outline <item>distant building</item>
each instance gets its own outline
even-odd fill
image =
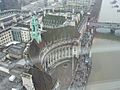
[[[22,42],[28,42],[30,39],[30,32],[28,28],[20,28],[23,30],[21,30]]]
[[[22,41],[21,32],[21,31],[17,29],[16,31],[16,29],[12,29],[12,31],[11,31],[13,36],[13,40],[16,41],[22,42],[20,41]]]
[[[46,17],[43,17],[42,22],[43,20],[43,27],[45,28],[49,28],[53,29],[58,28],[69,26],[75,26],[75,24],[79,22],[81,18],[81,16],[78,12],[78,14],[66,13],[57,13],[53,12],[55,13],[48,13],[44,16]]]
[[[25,2],[30,0],[18,0],[19,3],[21,7],[26,5],[27,4],[31,3],[29,2]]]
[[[10,26],[14,23],[21,20],[20,19],[21,16],[17,14],[12,14],[10,15],[4,15],[3,18],[1,14],[0,23],[0,29],[4,29]]]
[[[13,40],[15,41],[24,42],[28,42],[30,39],[30,33],[28,28],[22,27],[12,27],[11,31],[13,36]]]
[[[63,0],[65,2],[63,3],[67,3],[66,4],[64,8],[67,9],[65,10],[72,11],[74,8],[75,12],[80,12],[82,10],[86,11],[90,8],[91,2],[93,0],[66,0],[68,1],[64,0]]]
[[[25,27],[21,26],[16,26],[11,28],[9,27],[13,25],[13,23],[18,23],[16,22],[20,20],[20,15],[16,14],[13,14],[11,15],[7,16],[9,15],[4,15],[4,17],[1,17],[0,20],[0,45],[4,45],[9,43],[10,42],[14,41],[23,42],[28,42],[30,40],[29,29]]]
[[[12,41],[13,41],[11,30],[3,30],[5,31],[0,30],[0,45],[4,45]]]
[[[6,54],[4,52],[0,52],[0,61],[4,61],[6,58]]]
[[[62,24],[63,26],[63,24],[66,20],[64,16],[50,15],[46,15],[43,19],[43,24],[45,28],[59,28]]]
[[[48,5],[47,0],[36,0],[35,2],[31,2],[31,3],[26,5],[21,8],[23,10],[28,10],[32,11],[32,12],[41,10],[42,9],[46,6]]]
[[[54,0],[54,2],[58,2],[58,0]]]
[[[67,1],[68,0],[62,0],[63,7],[66,5]]]
[[[25,27],[21,26],[18,27],[19,23],[17,26],[17,28],[15,24],[17,24],[17,22],[21,21],[23,19],[20,17],[25,17],[23,16],[18,14],[14,14],[14,13],[8,16],[9,15],[1,15],[0,22],[0,45],[3,45],[8,44],[8,43],[13,41],[26,42],[30,40],[29,31],[29,29]],[[15,25],[15,28],[14,26]]]
[[[19,0],[1,0],[1,6],[0,4],[1,8],[0,6],[1,10],[3,10],[16,9],[20,9],[20,5],[18,1]]]
[[[11,58],[20,59],[23,57],[23,53],[25,46],[25,44],[17,44],[15,45],[11,45],[8,49],[7,51],[9,55]]]
[[[4,70],[0,70],[0,82],[3,82],[3,80],[7,80],[4,82],[8,82],[6,83],[2,83],[1,88],[0,89],[3,90],[28,90],[24,88],[22,82],[22,80],[21,79],[16,77],[14,80],[15,81],[10,81],[9,79],[11,75],[3,71],[6,69],[2,67],[0,67]]]
[[[3,5],[2,7],[2,1],[0,0],[0,13],[2,10]]]
[[[48,6],[48,0],[44,0],[44,5],[45,7]]]

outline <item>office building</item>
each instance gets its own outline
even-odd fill
[[[14,9],[20,9],[20,5],[18,1],[19,0],[0,0],[0,7],[1,11],[5,10]]]
[[[0,31],[0,45],[4,45],[8,43],[13,41],[11,30],[6,30],[4,31]]]
[[[65,9],[69,11],[72,11],[74,9],[75,12],[80,12],[81,10],[86,11],[90,8],[91,2],[93,0],[66,0],[68,1],[63,0],[65,4],[66,1]]]
[[[23,42],[28,42],[30,39],[30,33],[28,28],[22,27],[12,27],[11,32],[12,30],[13,39],[14,41]]]

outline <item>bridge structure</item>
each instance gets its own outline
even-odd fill
[[[89,27],[101,28],[110,29],[110,31],[113,35],[114,34],[116,30],[120,30],[120,23],[116,23],[104,22],[90,22],[92,21],[88,22],[88,24],[91,26]]]

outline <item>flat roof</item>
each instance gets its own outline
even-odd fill
[[[0,90],[9,90],[13,89],[11,88],[22,89],[23,85],[22,87],[22,81],[20,79],[16,78],[15,81],[11,82],[10,80],[9,82],[9,78],[11,75],[0,71]]]
[[[21,43],[17,41],[13,41],[11,42],[10,42],[4,46],[8,46],[7,47],[13,44]]]
[[[8,52],[11,53],[16,54],[20,54],[21,55],[22,54],[25,47],[25,44],[21,43],[16,44],[12,45],[8,48]]]
[[[71,26],[67,26],[65,27],[54,29],[45,29],[48,31],[44,33],[43,32],[42,37],[43,41],[47,41],[47,42],[55,40],[60,40],[62,38],[75,38],[79,36],[79,34],[75,27]]]
[[[14,14],[10,15],[7,14],[5,15],[0,16],[0,20],[2,20],[6,18],[13,17],[11,16],[16,16],[18,14]]]
[[[4,57],[6,54],[4,52],[0,52],[0,59]]]
[[[26,27],[14,26],[16,27],[12,27],[11,30],[22,30],[26,31],[30,30]]]
[[[43,1],[39,0],[41,1],[38,0],[36,1],[31,3],[27,5],[22,7],[22,10],[30,10],[34,11],[44,7],[44,3],[43,5],[44,0]]]

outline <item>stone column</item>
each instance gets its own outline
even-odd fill
[[[74,45],[72,48],[72,55],[73,53],[72,58],[72,76],[74,76],[74,67],[75,69],[74,64],[74,58],[75,54],[74,49]]]
[[[46,14],[46,10],[44,10],[43,14],[44,12],[44,18]]]
[[[44,63],[44,67],[45,71],[47,71],[48,63],[48,57],[46,57],[46,59]]]
[[[72,58],[72,76],[74,76],[74,55]]]
[[[47,57],[49,57],[48,62],[48,66],[50,66],[50,65],[49,61],[50,63],[52,56],[50,53],[50,56]]]
[[[69,54],[69,58],[71,56],[70,53],[71,53],[70,46],[68,49]]]
[[[57,50],[57,59],[59,59],[59,47]]]

